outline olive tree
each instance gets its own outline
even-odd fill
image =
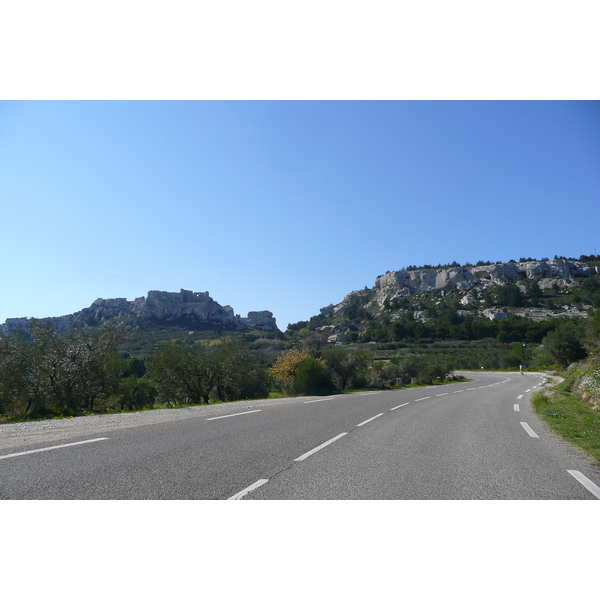
[[[180,341],[162,345],[149,354],[147,361],[147,373],[154,384],[162,401],[169,403],[208,403],[210,393],[213,388],[216,376],[214,363],[206,348],[199,344],[191,347]]]
[[[218,401],[227,401],[262,398],[269,396],[270,378],[267,371],[257,360],[250,351],[239,342],[229,337],[218,341],[213,350],[212,360],[215,367],[214,372],[214,390]]]
[[[366,368],[369,362],[370,356],[369,352],[365,350],[349,349],[342,346],[333,346],[325,351],[322,357],[325,363],[332,373],[333,379],[339,390],[345,390],[349,381],[360,369]]]
[[[93,408],[95,399],[105,398],[116,390],[124,364],[117,352],[118,346],[124,342],[127,336],[124,331],[110,327],[86,330],[78,328],[59,334],[52,325],[32,320],[30,327],[30,340],[26,340],[22,334],[14,334],[0,339],[0,378],[3,382],[0,391],[5,403],[8,398],[15,405],[24,402],[23,411],[31,415],[44,414],[49,408],[70,412]]]

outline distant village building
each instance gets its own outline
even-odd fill
[[[346,341],[346,334],[344,333],[340,333],[338,334],[332,335],[328,337],[328,342],[331,343],[342,343]]]

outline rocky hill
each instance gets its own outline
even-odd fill
[[[560,287],[577,285],[572,278],[592,276],[598,273],[598,267],[590,267],[584,263],[557,258],[556,260],[489,264],[478,266],[433,269],[403,270],[388,273],[377,278],[375,284],[375,300],[382,305],[387,300],[391,300],[397,297],[404,297],[419,291],[429,291],[470,290],[477,287],[482,288],[492,285],[500,285],[513,281],[536,280],[541,289],[549,288],[558,281]]]
[[[180,292],[150,291],[144,296],[129,301],[125,298],[104,299],[100,298],[94,301],[91,306],[69,315],[39,319],[43,322],[52,323],[59,332],[78,326],[85,327],[96,326],[118,317],[127,325],[135,327],[141,320],[165,324],[177,322],[191,329],[201,329],[205,326],[217,324],[230,329],[242,330],[252,328],[274,332],[279,331],[275,319],[270,311],[250,311],[246,318],[235,314],[231,306],[222,306],[211,298],[208,292],[194,292],[181,289]],[[0,327],[0,331],[6,335],[18,330],[27,331],[30,323],[30,318],[9,318]]]
[[[481,335],[497,336],[495,330],[487,328],[480,322],[508,320],[512,317],[520,317],[536,323],[563,318],[587,318],[589,308],[600,306],[600,268],[580,261],[557,257],[553,260],[528,260],[461,266],[456,264],[445,267],[410,268],[389,272],[376,278],[374,288],[349,292],[340,303],[322,308],[319,315],[290,329],[298,330],[302,327],[319,332],[330,331],[330,341],[377,341],[407,339],[421,331],[414,323],[429,324],[428,330],[419,335],[433,337],[476,335],[472,330],[473,319],[479,319]],[[444,327],[434,325],[443,321]]]

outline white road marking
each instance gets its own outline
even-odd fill
[[[485,387],[487,386],[478,386],[477,390],[478,389],[480,389]]]
[[[523,398],[523,395],[522,394],[517,397],[518,400]]]
[[[475,390],[477,388],[468,388],[467,391]]]
[[[110,439],[104,437],[103,438],[99,438],[88,440],[65,444],[49,447],[21,452],[0,456],[0,459],[2,459],[35,453],[73,446],[95,442]]]
[[[442,396],[449,395],[449,393],[443,393],[439,394],[436,394],[436,397]]]
[[[249,486],[228,499],[229,500],[239,500],[249,493],[268,482],[268,479],[260,479],[250,486]]]
[[[303,402],[305,403],[309,403],[320,402],[328,400],[335,398],[336,397],[325,397],[327,398],[322,398],[309,401]]]
[[[525,390],[525,393],[527,393],[531,391],[531,389],[527,389],[529,390]]]
[[[361,395],[367,395],[378,394],[382,392],[380,391],[375,391],[371,392],[365,392],[359,394]]]
[[[514,404],[514,410],[515,412],[519,412],[520,410],[519,404]]]
[[[568,470],[569,475],[570,474],[593,494],[596,498],[600,499],[600,487],[594,483],[586,477],[580,472],[576,470]]]
[[[539,437],[531,428],[526,422],[521,422],[521,424],[525,430],[531,437],[535,438],[539,438]]]
[[[409,403],[406,403],[402,404],[391,409],[389,410],[391,411],[395,410],[401,407],[403,407],[409,405]]]
[[[383,415],[383,413],[379,413],[381,414],[376,415],[357,425],[357,427],[360,427],[366,424]]]
[[[452,392],[455,394],[458,393],[462,393],[466,390],[459,390],[457,391]]]
[[[214,420],[219,419],[236,416],[248,414],[257,412],[261,412],[261,408],[256,410],[248,411],[240,413],[229,414],[216,417],[208,418],[205,420]]]
[[[414,400],[416,402],[427,399],[432,398],[430,397],[423,397],[425,398],[421,398]]]
[[[344,432],[324,443],[295,459],[293,461],[301,461],[305,459],[311,455],[315,453],[344,436],[347,435],[347,432]]]

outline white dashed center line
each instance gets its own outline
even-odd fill
[[[383,413],[381,413],[379,414],[374,416],[364,421],[357,425],[357,427],[360,427],[366,424],[383,415]]]
[[[311,455],[315,453],[344,436],[347,435],[347,432],[344,432],[324,443],[295,459],[293,461],[301,461],[307,458]]]
[[[427,399],[432,398],[430,397],[423,397],[425,398],[421,398],[414,400],[416,402]]]
[[[256,482],[250,486],[249,486],[228,499],[229,500],[239,500],[249,493],[268,482],[268,479],[261,479]]]
[[[514,404],[514,410],[515,412],[519,412],[520,410],[519,404]]]
[[[402,404],[391,409],[389,410],[391,411],[395,410],[401,407],[403,407],[409,405],[409,403],[406,403]]]

